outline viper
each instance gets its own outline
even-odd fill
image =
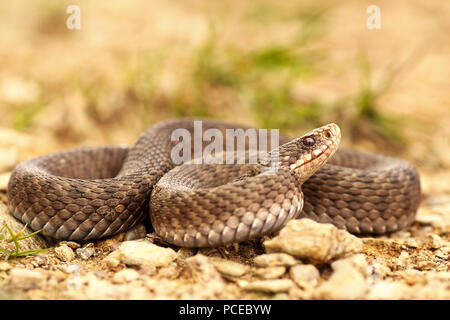
[[[228,164],[188,162],[176,166],[172,158],[172,151],[177,142],[172,139],[173,130],[182,129],[194,134],[194,119],[175,119],[158,123],[146,131],[132,148],[117,146],[82,147],[39,157],[23,162],[16,167],[9,180],[7,193],[10,212],[34,230],[41,230],[42,234],[53,239],[86,240],[107,237],[130,229],[149,215],[151,223],[157,234],[166,241],[179,246],[194,247],[215,247],[257,238],[280,230],[291,219],[308,218],[324,223],[330,223],[356,234],[384,234],[408,227],[413,222],[420,200],[420,179],[417,169],[405,160],[373,153],[338,148],[342,133],[336,124],[329,124],[313,130],[298,138],[280,137],[279,146],[258,159],[257,163]],[[202,130],[214,129],[224,133],[228,129],[250,129],[246,126],[212,119],[202,119]]]

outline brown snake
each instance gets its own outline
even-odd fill
[[[171,159],[171,151],[178,141],[172,141],[171,134],[175,129],[183,128],[193,133],[193,119],[178,119],[159,123],[145,132],[133,148],[111,146],[78,148],[32,159],[19,164],[12,174],[8,186],[9,212],[35,230],[42,230],[43,235],[56,239],[85,240],[106,237],[128,230],[146,217],[149,211],[152,225],[160,237],[173,244],[192,247],[218,246],[252,239],[280,230],[290,219],[307,217],[323,223],[332,223],[355,234],[381,234],[405,228],[413,222],[420,199],[420,183],[417,169],[407,162],[396,158],[350,150],[336,150],[340,141],[340,131],[337,125],[331,124],[314,130],[295,140],[280,136],[279,159],[276,170],[263,161],[256,164],[186,164],[176,167]],[[249,128],[245,126],[214,120],[203,120],[203,130],[213,128],[223,132],[229,128]]]

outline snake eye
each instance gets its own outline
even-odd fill
[[[315,139],[311,137],[304,137],[302,141],[305,146],[310,147],[311,147],[315,145]]]

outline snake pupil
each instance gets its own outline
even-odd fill
[[[315,142],[314,138],[310,137],[306,137],[303,139],[303,143],[304,145],[309,147],[314,146]]]

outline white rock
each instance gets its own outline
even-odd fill
[[[320,272],[314,265],[308,264],[306,265],[298,265],[291,267],[289,274],[291,278],[295,283],[301,287],[313,287],[317,285],[318,280],[320,277]]]
[[[286,271],[286,267],[282,266],[279,266],[275,267],[259,268],[254,272],[257,277],[264,279],[274,279],[279,278],[283,275],[284,275]]]
[[[95,252],[95,248],[91,246],[87,246],[85,247],[76,249],[76,253],[81,259],[86,260],[93,256]]]
[[[114,265],[118,261],[130,266],[134,265],[141,266],[151,266],[160,267],[169,265],[176,257],[176,252],[169,248],[163,248],[149,242],[137,240],[138,241],[126,241],[121,244],[120,247],[113,252],[106,258],[106,262],[110,265]]]
[[[249,271],[250,267],[237,262],[232,261],[224,259],[216,258],[211,258],[210,260],[215,267],[221,274],[230,276],[235,277],[239,277],[243,275]]]
[[[369,271],[368,264],[364,254],[356,254],[343,259],[341,259],[336,261],[331,264],[332,269],[335,271],[340,270],[338,269],[354,268],[358,271],[365,277],[368,275]]]
[[[314,293],[315,298],[326,299],[349,300],[366,298],[365,297],[368,290],[363,274],[355,268],[350,267],[346,268],[339,268],[333,272],[329,279],[317,288],[317,289]]]
[[[295,265],[299,263],[299,261],[290,255],[289,255],[285,253],[270,253],[268,254],[263,254],[254,258],[254,262],[256,266],[261,267],[266,267],[285,266],[287,267]]]
[[[339,229],[333,225],[329,224],[321,224],[309,219],[290,220],[287,225],[280,231],[279,235],[270,240],[264,241],[264,246],[268,252],[277,252],[281,251],[292,255],[298,258],[321,264],[326,263],[353,253],[359,253],[362,248],[362,241],[344,230]]]
[[[61,260],[65,262],[69,262],[75,258],[75,254],[74,252],[68,245],[64,244],[60,246],[55,248],[55,255]]]
[[[125,283],[130,282],[139,278],[139,273],[136,271],[132,269],[127,269],[124,269],[114,274],[112,281],[115,283]]]

